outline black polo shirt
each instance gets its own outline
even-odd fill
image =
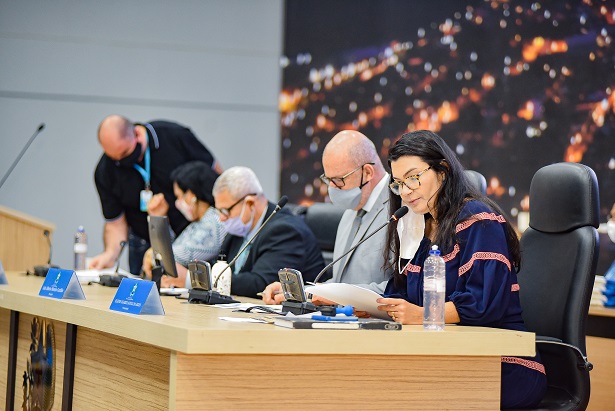
[[[148,138],[148,146],[150,151],[151,189],[154,194],[163,193],[170,207],[168,215],[173,229],[177,235],[187,226],[188,222],[175,207],[175,198],[170,173],[179,166],[190,161],[199,160],[213,166],[214,158],[207,148],[202,144],[189,128],[167,121],[153,121],[142,125],[146,127]],[[100,200],[104,217],[108,221],[112,221],[124,214],[130,227],[136,235],[149,241],[149,236],[147,220],[147,212],[140,211],[140,192],[146,187],[143,178],[139,172],[133,168],[119,167],[114,160],[103,154],[100,159],[95,171],[94,177]],[[142,161],[139,166],[145,168]]]

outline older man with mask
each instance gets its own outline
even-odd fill
[[[273,213],[276,205],[269,202],[264,195],[261,185],[253,171],[246,167],[232,167],[221,174],[214,184],[213,191],[215,206],[219,213],[221,221],[228,234],[221,248],[221,253],[226,255],[229,261],[233,260],[241,250],[262,226],[261,231],[239,256],[232,267],[231,286],[231,293],[235,295],[254,297],[268,285],[278,279],[278,271],[283,268],[292,268],[300,270],[307,281],[312,281],[324,266],[322,255],[315,236],[300,217],[294,215],[285,209],[279,210],[264,227],[265,220]]]
[[[329,196],[333,204],[346,210],[343,215],[338,227],[333,258],[336,259],[389,219],[388,201],[389,197],[388,183],[391,177],[385,170],[372,141],[358,131],[344,130],[335,135],[325,147],[322,160],[324,172],[321,178],[328,186]],[[333,275],[330,281],[357,284],[382,294],[388,280],[392,275],[392,270],[384,267],[384,249],[387,243],[385,230],[381,230],[333,266]],[[268,304],[276,304],[283,300],[283,295],[278,293],[281,289],[279,282],[268,286],[263,295],[263,301]]]

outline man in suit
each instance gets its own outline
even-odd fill
[[[329,196],[333,204],[346,210],[343,215],[338,227],[334,252],[334,260],[340,256],[389,219],[388,201],[389,197],[388,185],[390,178],[383,165],[372,142],[360,132],[352,130],[344,130],[335,135],[325,147],[322,160],[324,172],[321,178],[328,186]],[[384,250],[387,244],[386,230],[381,230],[333,266],[333,274],[331,282],[342,282],[354,284],[382,293],[392,274],[392,269],[384,267]],[[263,295],[264,302],[269,304],[280,303],[284,295],[276,293],[282,289],[277,283],[268,286]]]
[[[314,235],[300,217],[294,215],[285,209],[280,209],[271,219],[254,240],[239,256],[232,267],[231,293],[235,295],[254,297],[269,284],[278,280],[278,271],[283,268],[293,268],[301,271],[306,281],[313,281],[316,275],[325,267],[321,252]],[[233,167],[221,174],[214,184],[213,193],[216,208],[220,215],[220,219],[228,234],[221,248],[221,253],[226,255],[229,262],[236,257],[238,253],[248,241],[259,229],[273,212],[276,206],[265,198],[261,185],[253,171],[246,167]]]

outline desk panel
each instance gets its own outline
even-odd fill
[[[77,336],[77,346],[75,362],[75,375],[73,395],[73,409],[78,410],[90,409],[103,410],[131,409],[136,410],[167,410],[169,406],[170,351],[135,341],[80,327]]]
[[[588,407],[588,411],[600,411],[612,408],[615,403],[615,309],[591,305],[589,311],[586,340],[588,360],[594,365],[594,369],[590,372],[591,390],[590,401]]]
[[[494,410],[499,409],[501,363],[499,357],[364,356],[352,355],[238,355],[234,356],[204,355],[177,355],[177,391],[176,410],[206,410],[237,409],[242,410],[301,409],[334,410],[378,409],[385,410],[440,410],[453,408],[457,410],[474,409]]]

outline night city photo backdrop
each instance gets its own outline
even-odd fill
[[[285,42],[282,60],[283,84],[279,99],[282,145],[281,193],[287,195],[291,202],[306,204],[328,200],[326,186],[320,182],[322,150],[332,136],[342,129],[357,129],[373,140],[385,164],[388,149],[403,133],[418,129],[430,129],[442,136],[454,150],[465,167],[478,171],[487,178],[489,195],[516,221],[517,212],[527,209],[529,185],[533,174],[542,166],[561,161],[579,162],[591,167],[598,175],[601,203],[601,222],[605,222],[615,198],[615,95],[615,58],[613,39],[615,32],[615,1],[512,1],[288,0],[286,4]]]

